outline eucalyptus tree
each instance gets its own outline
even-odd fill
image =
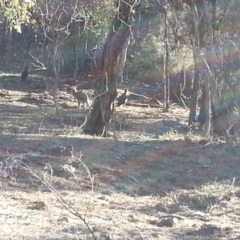
[[[117,79],[119,71],[119,66],[121,59],[123,53],[124,47],[129,39],[133,17],[134,9],[139,1],[133,0],[120,0],[116,2],[116,13],[114,18],[109,29],[108,35],[104,46],[103,51],[101,63],[99,73],[95,88],[97,95],[93,103],[91,111],[87,117],[83,126],[83,131],[84,133],[100,135],[105,136],[114,111],[114,101],[117,95]]]

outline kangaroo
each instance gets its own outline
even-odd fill
[[[125,106],[126,102],[127,104],[129,93],[128,89],[125,89],[124,93],[117,99],[117,105],[118,107],[122,105]]]
[[[30,70],[31,72],[32,64],[29,64],[25,66],[24,70],[21,75],[21,81],[26,81],[29,73]]]
[[[89,100],[89,98],[87,94],[80,91],[76,91],[76,87],[72,87],[71,90],[71,92],[74,97],[78,102],[78,108],[81,108],[82,103],[85,109],[85,104],[89,107],[90,107]]]

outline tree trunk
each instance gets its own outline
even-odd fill
[[[1,37],[2,37],[1,42],[1,46],[0,44],[1,49],[0,56],[3,56],[1,57],[5,56],[7,49],[7,45],[6,47],[7,39],[6,41],[7,35],[7,19],[5,16],[2,24]]]
[[[207,50],[206,48],[209,43],[213,44],[212,23],[210,17],[210,10],[208,4],[206,0],[199,0],[198,3],[191,4],[192,16],[193,29],[194,41],[194,45],[193,49],[195,68],[195,75],[200,73],[198,69],[202,62],[200,58],[201,54],[200,53],[204,51],[205,53]],[[199,117],[203,119],[206,123],[205,128],[205,135],[209,135],[210,133],[211,122],[210,113],[211,100],[210,96],[211,76],[211,70],[209,66],[209,75],[207,74],[204,84],[202,102],[203,106],[201,107]],[[193,96],[191,104],[189,119],[189,124],[191,124],[195,118],[196,112],[196,104],[197,96],[196,98],[197,89],[194,89],[192,95]],[[196,88],[200,84],[196,82],[199,79],[194,79],[194,88]]]
[[[130,43],[130,35],[124,45],[121,58],[119,67],[118,78],[120,81],[121,82],[125,81],[124,80],[124,71],[126,60],[128,47]]]
[[[75,53],[75,62],[74,77],[73,75],[74,80],[76,80],[79,69],[79,47],[77,43],[78,41],[74,41],[75,45],[74,43]],[[78,30],[78,34],[76,38],[78,38],[79,41],[82,38],[80,37],[81,35],[81,26],[79,23]]]
[[[56,110],[57,115],[60,119],[60,112],[58,102],[58,89],[59,85],[58,87],[59,79],[59,64],[58,49],[57,42],[55,46],[54,45],[53,60],[53,69],[55,77],[54,82],[53,97]]]
[[[114,101],[117,95],[117,90],[116,86],[119,66],[123,52],[124,46],[128,40],[130,35],[130,25],[132,21],[132,10],[134,6],[135,0],[126,0],[124,1],[120,1],[118,6],[118,10],[113,21],[106,41],[104,46],[100,70],[99,78],[96,83],[96,91],[98,95],[95,99],[90,113],[87,118],[86,122],[83,127],[83,132],[88,134],[95,135],[106,136],[109,123],[110,123],[114,110]]]
[[[211,106],[210,85],[210,76],[206,78],[204,83],[205,87],[204,87],[206,99],[205,100],[205,105],[204,109],[205,115],[206,120],[204,128],[204,134],[206,138],[210,137],[211,123]]]
[[[199,71],[198,67],[199,59],[198,61],[199,55],[200,35],[198,27],[199,27],[198,20],[198,14],[197,9],[196,9],[194,4],[192,5],[191,6],[191,15],[192,23],[193,43],[193,50],[194,68],[194,72],[193,87],[191,95],[190,111],[189,116],[189,127],[194,121],[195,123],[197,105],[197,101],[198,99],[197,94],[199,87],[199,80],[200,76],[199,75]]]
[[[169,102],[170,96],[170,92],[169,87],[170,89],[169,71],[169,57],[168,40],[168,25],[167,14],[167,10],[164,8],[163,7],[165,14],[165,27],[164,36],[165,46],[164,63],[164,67],[163,65],[164,71],[163,75],[164,77],[164,102],[163,111],[168,111],[170,105]]]
[[[195,67],[194,72],[193,88],[191,93],[191,97],[190,110],[188,124],[189,126],[193,123],[195,122],[197,106],[198,95],[199,83],[199,72],[197,68],[198,67]]]
[[[205,137],[210,137],[211,123],[211,87],[213,83],[214,79],[214,74],[211,68],[211,65],[208,64],[206,60],[204,60],[207,68],[209,73],[207,74],[206,75],[204,83],[205,87],[205,97],[206,95],[205,104],[205,108],[204,108],[206,119],[204,130],[204,133]],[[210,16],[211,16],[211,8],[208,4],[206,0],[203,0],[202,9],[203,14],[202,19],[203,23],[205,27],[206,36],[205,37],[202,41],[204,43],[203,47],[205,47],[205,54],[208,53],[205,59],[209,58],[209,52],[214,52],[209,50],[212,50],[213,46],[213,35],[214,37],[213,30],[213,22]],[[207,46],[209,43],[211,44],[209,49],[208,51]]]

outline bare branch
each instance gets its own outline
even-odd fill
[[[35,70],[45,70],[48,68],[43,64],[45,63],[40,62],[40,60],[32,55],[31,53],[27,53],[33,58],[33,60],[38,64],[40,65],[38,66],[34,64],[33,65],[35,68]]]
[[[68,201],[67,201],[63,198],[59,192],[49,183],[46,181],[42,179],[35,173],[33,171],[27,164],[23,163],[22,164],[25,168],[29,170],[30,173],[51,191],[58,199],[64,208],[68,211],[73,215],[79,218],[84,224],[88,229],[88,230],[91,234],[94,240],[98,240],[97,239],[93,231],[87,222],[85,218],[86,214],[85,212],[84,218]]]

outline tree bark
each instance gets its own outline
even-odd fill
[[[97,96],[94,101],[91,111],[87,118],[86,122],[83,127],[83,132],[87,134],[95,135],[106,136],[108,127],[112,117],[114,110],[114,101],[117,95],[117,79],[121,57],[123,53],[124,46],[128,40],[130,35],[130,27],[132,20],[132,9],[134,8],[135,0],[126,0],[124,1],[119,1],[118,10],[112,23],[110,29],[107,39],[104,46],[100,70],[99,78],[96,83],[95,91],[97,92]]]
[[[76,80],[79,69],[79,48],[77,44],[76,45],[77,40],[74,45],[72,46],[74,46],[75,58],[75,63],[74,76],[73,75],[74,82]],[[77,37],[79,41],[81,34],[81,26],[79,23],[78,29],[78,33]]]
[[[127,55],[127,53],[128,47],[130,43],[130,35],[124,45],[121,58],[119,66],[118,79],[121,81],[119,82],[123,82],[124,80],[124,71]]]
[[[195,77],[197,72],[199,72],[198,68],[202,62],[200,55],[201,51],[203,53],[210,52],[207,49],[207,45],[211,44],[212,48],[213,40],[213,29],[212,22],[210,16],[210,9],[206,0],[200,0],[191,5],[192,13],[193,26],[194,44],[193,50],[195,67]],[[202,124],[205,123],[205,136],[210,136],[211,120],[211,113],[210,115],[211,107],[211,97],[210,99],[211,92],[210,87],[211,89],[211,81],[212,79],[210,66],[206,63],[206,67],[208,68],[209,74],[206,74],[204,83],[202,101],[202,105],[200,111],[199,118],[201,118]],[[195,118],[196,111],[197,93],[197,89],[194,89],[192,95],[192,99],[190,112],[189,119],[189,124],[191,124]],[[197,88],[199,84],[195,78],[194,81],[194,87]]]
[[[198,95],[199,83],[199,72],[197,68],[195,66],[194,73],[193,88],[191,93],[191,97],[190,110],[188,124],[189,126],[193,123],[195,122],[197,106]]]
[[[2,29],[0,33],[1,33],[1,38],[2,36],[1,42],[1,46],[0,44],[1,49],[0,56],[3,56],[1,57],[5,56],[5,55],[7,51],[7,39],[6,41],[7,37],[7,19],[5,16],[2,24]]]
[[[205,115],[206,120],[204,128],[204,136],[208,138],[209,136],[210,138],[211,122],[211,106],[210,85],[210,76],[206,78],[204,82],[205,87],[204,87],[206,99],[205,100],[205,105],[204,109]]]
[[[205,59],[205,63],[209,73],[205,75],[207,75],[204,82],[205,88],[205,97],[206,95],[205,104],[205,108],[204,108],[206,119],[204,130],[204,133],[205,137],[210,137],[211,123],[211,87],[213,83],[214,79],[214,74],[211,68],[211,65],[208,64],[206,60]],[[213,35],[214,37],[213,30],[213,23],[210,16],[211,15],[210,10],[210,6],[208,6],[207,0],[203,0],[202,5],[203,9],[203,23],[205,27],[206,36],[203,41],[204,43],[205,50],[205,54],[210,52],[212,52],[208,50],[212,50],[213,46]],[[210,48],[211,49],[207,50],[207,46],[210,42]],[[208,57],[207,55],[206,58]]]
[[[197,94],[199,87],[199,71],[198,66],[199,60],[198,62],[199,55],[199,51],[200,39],[198,25],[198,13],[195,7],[195,4],[192,4],[191,7],[192,28],[193,38],[193,52],[194,66],[194,70],[193,89],[191,95],[190,111],[189,116],[189,126],[194,122],[195,122],[196,115],[197,103],[198,97],[197,99]]]
[[[59,64],[58,49],[57,42],[55,46],[54,45],[53,54],[53,66],[54,76],[55,74],[54,84],[53,97],[56,110],[56,113],[60,120],[60,112],[58,102],[58,89],[59,85],[58,87],[59,79]]]
[[[163,111],[168,111],[168,110],[170,106],[169,102],[170,96],[170,92],[169,87],[170,89],[169,69],[169,56],[168,39],[168,23],[167,14],[167,10],[166,8],[162,8],[165,10],[165,25],[164,38],[165,46],[164,63],[164,67],[163,65],[164,71],[163,75],[164,77],[164,102]]]

